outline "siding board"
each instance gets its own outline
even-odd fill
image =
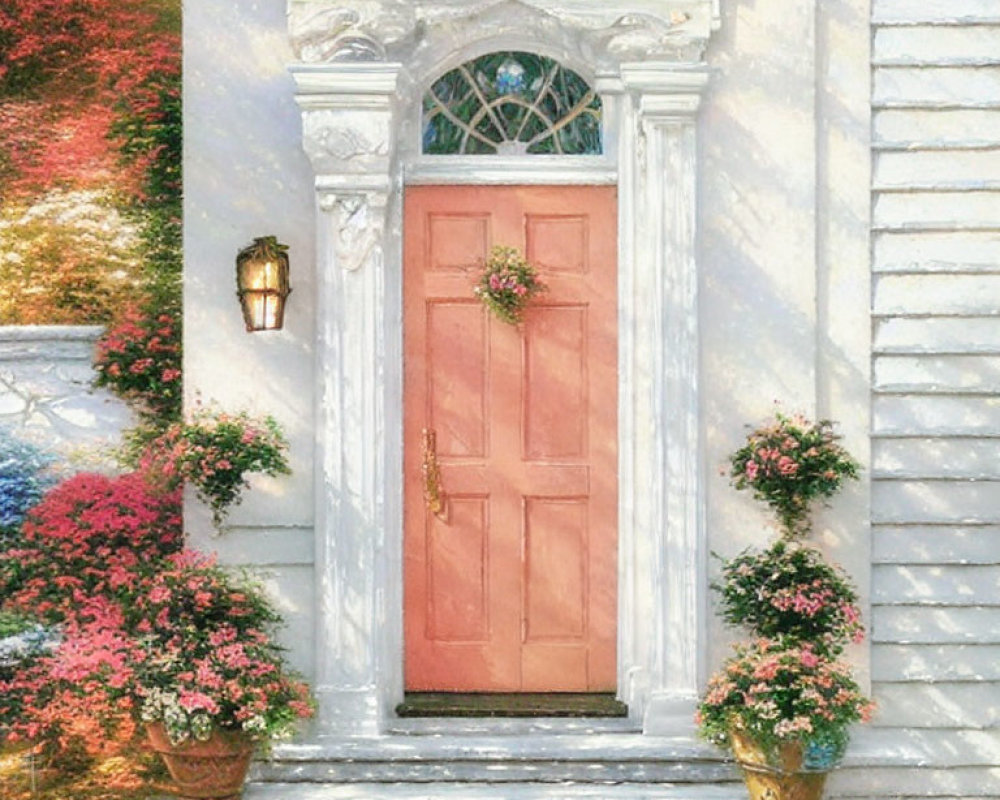
[[[949,67],[881,67],[874,70],[873,101],[876,107],[927,107],[950,108],[958,107],[987,108],[1000,107],[1000,67],[957,68]]]
[[[992,438],[1000,435],[1000,397],[972,397],[901,395],[882,395],[873,398],[873,431],[876,435],[889,436],[978,436]]]
[[[1000,480],[1000,439],[950,439],[942,437],[878,439],[873,441],[872,454],[872,473],[875,478],[958,478],[989,479]]]
[[[1000,645],[1000,608],[995,607],[985,608],[965,607],[935,608],[907,606],[872,606],[871,639],[873,643],[900,644],[929,644],[936,645],[957,644]]]
[[[990,189],[1000,186],[1000,150],[928,150],[912,152],[895,151],[878,153],[875,160],[873,179],[875,190],[942,188],[948,190],[961,189]]]
[[[1000,275],[994,274],[945,275],[939,274],[881,274],[875,276],[873,302],[875,314],[884,316],[943,315],[993,316],[1000,314]]]
[[[934,727],[979,729],[992,727],[1000,724],[1000,703],[984,703],[982,686],[974,684],[941,682],[933,684],[881,684],[877,697],[880,719],[895,726],[922,728]]]
[[[959,523],[1000,522],[1000,481],[921,481],[902,480],[898,481],[872,481],[873,521],[879,523]]]
[[[873,568],[872,591],[872,602],[882,605],[898,604],[905,605],[1000,606],[1000,566],[930,565],[879,565]]]
[[[917,147],[995,147],[1000,140],[1000,115],[994,110],[964,109],[943,110],[921,109],[886,109],[877,111],[873,116],[873,136],[876,149],[884,147],[912,148]]]
[[[942,229],[993,230],[1000,228],[1000,192],[988,191],[973,191],[954,193],[940,193],[928,191],[917,191],[900,193],[883,193],[875,200],[873,214],[875,225],[879,229],[900,230]],[[997,98],[1000,98],[1000,86],[998,86]]]
[[[893,356],[877,356],[874,361],[874,382],[876,390],[896,392],[907,391],[926,393],[938,392],[957,393],[979,393],[1000,391],[1000,358],[980,355],[912,356]]]
[[[980,684],[991,681],[1000,681],[1000,645],[878,645],[872,648],[872,679],[878,682],[965,681]]]
[[[876,28],[874,35],[874,64],[879,65],[971,65],[1000,63],[1000,26],[962,26],[948,27],[929,25],[911,25],[913,26]]]
[[[867,766],[853,769],[838,768],[833,771],[827,785],[827,796],[834,797],[870,798],[874,800],[902,800],[933,797],[937,800],[947,800],[951,798],[1000,798],[1000,767],[970,767],[938,769],[926,765],[922,767],[877,767]]]
[[[979,272],[1000,270],[1000,232],[922,232],[879,232],[874,238],[873,269],[878,272]]]
[[[959,526],[948,525],[938,526],[900,524],[874,526],[872,536],[872,563],[922,564],[1000,564],[1000,525]]]
[[[934,318],[906,318],[892,317],[875,320],[873,349],[877,353],[974,353],[994,354],[1000,353],[1000,325],[995,318],[952,317]]]
[[[993,0],[873,0],[872,19],[875,24],[912,24],[965,22],[970,24],[1000,21],[1000,10]]]

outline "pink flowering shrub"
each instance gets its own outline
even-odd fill
[[[792,644],[774,639],[762,638],[737,647],[735,653],[709,681],[696,718],[703,736],[722,747],[729,747],[729,731],[736,726],[768,752],[774,753],[782,742],[798,741],[805,745],[805,767],[813,766],[812,761],[826,768],[842,756],[848,740],[847,729],[852,723],[869,720],[873,707],[852,677],[850,666],[817,652],[808,643]]]
[[[750,489],[754,497],[767,503],[777,515],[786,537],[793,538],[808,533],[810,506],[816,498],[830,498],[838,491],[845,479],[857,479],[860,466],[837,441],[832,422],[825,420],[813,423],[799,416],[788,417],[778,412],[774,422],[753,431],[747,438],[746,444],[732,455],[730,476],[736,489]]]
[[[782,637],[799,642],[811,642],[815,650],[834,654],[839,653],[847,642],[860,642],[864,635],[854,587],[841,569],[826,563],[821,554],[812,547],[780,540],[763,552],[746,551],[724,563],[720,578],[712,587],[720,593],[723,618],[730,624],[750,626],[761,637]]]
[[[94,366],[97,373],[95,385],[109,388],[119,396],[133,403],[141,415],[149,422],[162,422],[179,418],[182,404],[182,381],[181,316],[161,311],[153,312],[138,306],[130,306],[123,311],[118,319],[104,334],[98,342]]]
[[[270,635],[281,618],[259,588],[221,568],[210,559],[192,551],[183,551],[140,566],[135,579],[119,599],[93,595],[65,622],[60,646],[10,676],[0,676],[0,721],[12,739],[44,740],[51,752],[67,751],[85,728],[98,739],[113,731],[117,739],[133,737],[136,723],[161,722],[175,744],[190,738],[207,739],[214,727],[242,731],[261,742],[290,733],[297,721],[313,714],[308,688],[285,666],[282,651]]]
[[[0,559],[0,594],[6,607],[32,613],[45,622],[54,623],[77,617],[90,598],[97,596],[119,597],[136,586],[141,565],[177,551],[182,545],[180,492],[153,490],[141,474],[131,473],[115,477],[83,473],[70,478],[49,490],[38,504],[28,511],[25,521]]]
[[[113,750],[134,735],[134,728],[129,715],[131,700],[120,691],[131,677],[130,661],[136,646],[124,631],[120,604],[110,598],[95,595],[88,598],[61,624],[58,644],[39,656],[26,662],[0,682],[0,725],[4,726],[10,739],[44,743],[44,756],[65,762],[68,753],[95,755],[103,749]]]
[[[137,655],[132,666],[131,692],[140,705],[143,722],[161,722],[172,742],[208,738],[213,727],[243,731],[256,739],[265,740],[290,733],[297,720],[313,714],[307,686],[286,669],[280,648],[273,641],[269,631],[281,620],[259,588],[215,565],[212,561],[189,551],[171,557],[153,573],[125,609],[125,626],[136,636]]]
[[[220,525],[232,505],[240,502],[242,490],[250,486],[245,475],[254,472],[275,476],[291,472],[286,458],[287,443],[276,421],[270,416],[255,420],[246,413],[230,414],[203,410],[195,415],[191,421],[174,423],[149,444],[140,460],[141,470],[168,489],[176,488],[184,481],[190,482],[195,488],[199,497],[211,507],[215,524]]]
[[[536,271],[514,247],[497,246],[492,249],[479,281],[473,291],[498,318],[514,325],[520,322],[523,309],[534,295],[544,290],[544,286],[538,279]]]

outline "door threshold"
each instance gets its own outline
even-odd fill
[[[395,707],[397,715],[403,718],[426,717],[505,718],[622,718],[628,715],[627,705],[616,698],[613,693],[463,693],[441,692],[407,692],[404,696],[404,701]]]

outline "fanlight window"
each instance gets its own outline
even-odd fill
[[[423,153],[428,154],[549,154],[588,155],[601,153],[601,99],[581,76],[550,58],[525,52],[508,51],[488,54],[461,65],[439,78],[425,95],[423,105]]]

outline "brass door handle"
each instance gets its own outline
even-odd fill
[[[436,441],[436,434],[434,430],[425,428],[422,432],[423,448],[423,455],[422,468],[424,484],[424,498],[426,507],[430,512],[439,517],[444,517],[445,503],[441,485],[440,469],[437,458]]]

